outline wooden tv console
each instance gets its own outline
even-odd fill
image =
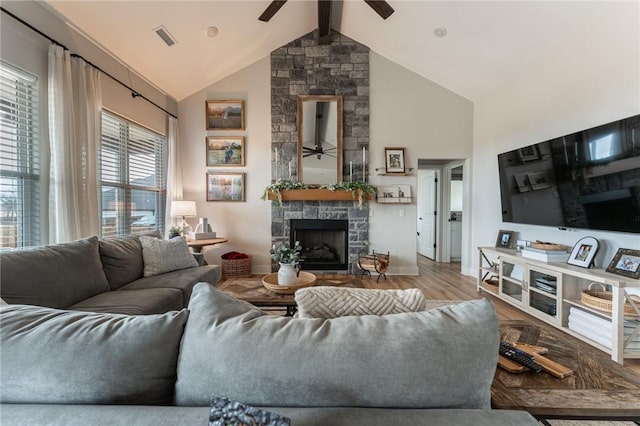
[[[631,299],[626,289],[630,287],[640,288],[640,280],[612,274],[596,268],[583,268],[563,263],[548,263],[524,257],[514,250],[491,247],[478,247],[479,255],[477,286],[478,291],[484,291],[559,329],[609,354],[614,361],[621,363],[627,358],[640,358],[640,345],[632,341],[637,340],[640,335],[640,317],[624,315],[624,302],[636,307],[636,312],[640,312],[640,306]],[[608,312],[592,308],[581,301],[582,292],[588,288],[590,283],[599,283],[605,285],[612,294],[612,311]],[[569,327],[569,315],[572,313],[586,315],[603,324],[596,332],[610,341],[610,345],[592,339]],[[545,288],[544,283],[551,281],[555,286],[555,293]]]

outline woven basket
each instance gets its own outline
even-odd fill
[[[581,301],[588,306],[595,309],[608,312],[612,312],[613,307],[612,298],[612,292],[606,291],[604,286],[600,283],[591,283],[588,288],[588,289],[582,292]],[[637,316],[637,313],[629,303],[624,303],[624,315],[629,316]],[[636,304],[640,304],[640,298],[632,295],[631,298]],[[602,286],[602,290],[592,290],[592,286],[597,285]]]
[[[248,256],[248,258],[240,259],[225,259],[221,258],[222,279],[232,278],[249,277],[251,276],[252,260],[251,256]]]

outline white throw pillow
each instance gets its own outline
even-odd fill
[[[178,237],[168,240],[164,240],[156,238],[144,236],[140,236],[144,265],[143,277],[149,277],[171,271],[195,267],[199,266],[198,263],[190,252],[185,237]]]
[[[427,301],[420,289],[394,290],[364,289],[322,286],[320,287],[310,287],[297,290],[295,294],[295,299],[298,309],[298,316],[302,318],[319,318],[326,319],[354,315],[381,315],[397,313],[421,311],[427,309]]]

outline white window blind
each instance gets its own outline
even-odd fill
[[[102,202],[102,237],[118,236],[164,229],[165,217],[167,155],[167,142],[165,137],[161,135],[106,111],[102,112],[102,133],[100,153],[100,163]]]
[[[0,66],[0,248],[17,248],[41,244],[40,233],[40,179],[39,156],[39,110],[37,77],[1,61]]]

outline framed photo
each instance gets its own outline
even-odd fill
[[[206,138],[206,156],[207,166],[245,166],[245,138],[241,136],[235,137],[218,137],[210,136]]]
[[[244,121],[244,100],[207,100],[205,106],[206,130],[245,130]]]
[[[525,162],[537,160],[540,158],[538,150],[536,145],[533,145],[518,149],[518,156],[520,160],[520,161]]]
[[[412,199],[411,198],[411,185],[397,185],[395,186],[382,186],[378,187],[377,203],[410,203]]]
[[[516,250],[517,252],[521,252],[524,248],[532,246],[531,245],[531,241],[525,240],[518,240],[520,239],[516,240]]]
[[[386,173],[405,173],[406,171],[405,165],[404,148],[391,148],[385,147],[385,165]]]
[[[599,247],[599,243],[598,240],[592,237],[584,237],[575,244],[573,248],[567,263],[570,264],[587,268],[591,267],[592,264]]]
[[[496,242],[496,247],[509,249],[513,248],[514,238],[514,231],[504,230],[500,230]]]
[[[207,201],[245,201],[245,173],[227,172],[209,172],[206,174],[207,182]]]
[[[538,172],[530,173],[528,175],[529,182],[533,190],[537,190],[547,188],[552,186],[552,181],[547,171],[542,171]]]
[[[606,270],[608,272],[627,277],[636,279],[640,278],[640,250],[626,249],[620,248],[616,253]]]

